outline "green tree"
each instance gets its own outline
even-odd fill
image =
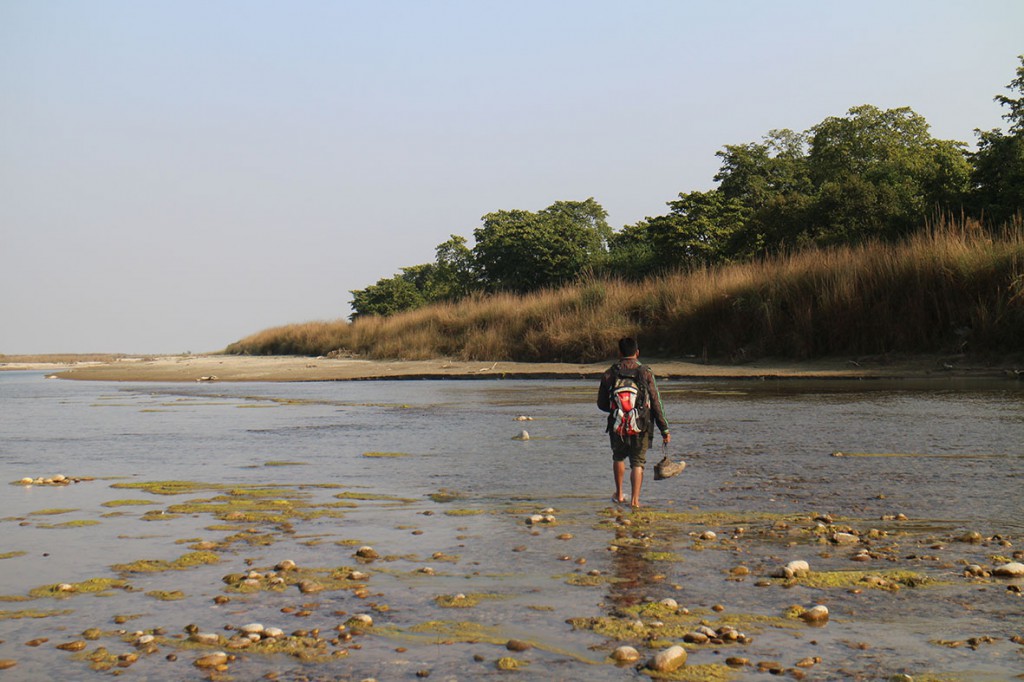
[[[668,215],[647,219],[647,229],[657,264],[669,268],[685,268],[723,262],[730,258],[728,248],[736,233],[745,224],[749,211],[740,200],[727,198],[724,192],[717,189],[705,192],[696,191],[679,195],[678,199],[668,203],[671,210]]]
[[[807,134],[783,129],[770,131],[761,143],[725,146],[717,155],[722,159],[722,165],[714,179],[720,183],[718,188],[727,200],[740,202],[747,210],[744,223],[736,226],[726,250],[730,257],[742,259],[751,257],[766,250],[774,251],[785,245],[799,243],[806,231],[806,210],[812,199],[814,188],[808,173],[807,152]]]
[[[607,212],[591,197],[583,202],[560,201],[539,212],[520,210],[503,210],[483,215],[483,225],[473,231],[476,243],[472,251],[473,259],[483,287],[492,291],[503,290],[524,292],[569,281],[599,261],[606,250],[611,231],[606,222]]]
[[[349,317],[353,320],[364,315],[378,315],[385,316],[420,307],[425,304],[426,300],[415,282],[418,273],[415,268],[404,268],[406,272],[386,279],[382,278],[378,282],[363,289],[350,291],[353,297],[352,306],[353,312]],[[410,270],[414,271],[412,275],[405,274]]]
[[[884,110],[867,104],[850,109],[846,117],[830,117],[811,129],[808,173],[816,189],[816,199],[810,210],[810,235],[819,243],[854,242],[870,238],[898,238],[919,229],[931,214],[959,206],[968,188],[970,169],[962,142],[937,140],[931,137],[926,120],[906,107]]]
[[[655,248],[651,239],[648,221],[642,221],[633,225],[624,226],[621,230],[612,234],[608,241],[608,252],[595,268],[595,273],[605,276],[620,277],[630,280],[640,280],[650,276],[659,265],[656,256]]]
[[[464,237],[452,234],[449,239],[436,247],[431,300],[458,300],[468,295],[477,287],[474,261],[472,251],[466,244],[467,240]]]
[[[972,206],[975,213],[995,227],[1022,216],[1024,212],[1024,55],[1020,55],[1015,77],[1006,88],[1017,97],[998,95],[993,99],[1010,110],[1002,117],[1010,124],[1008,133],[1003,133],[999,128],[989,131],[974,131],[978,137],[978,150],[972,156],[973,167],[972,178]]]

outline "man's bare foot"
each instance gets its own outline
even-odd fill
[[[624,496],[614,496],[613,494],[612,501],[615,503],[620,504],[625,503],[626,500],[625,500]]]
[[[639,502],[635,502],[637,503],[631,503],[631,507],[633,510],[637,510],[641,508],[641,506]]]

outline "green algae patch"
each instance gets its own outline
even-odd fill
[[[129,585],[127,581],[119,579],[95,578],[78,583],[64,583],[47,585],[35,588],[29,591],[30,596],[36,598],[66,598],[81,594],[102,594],[114,589],[128,589]]]
[[[224,576],[222,580],[227,586],[224,591],[231,593],[249,594],[261,592],[282,592],[292,587],[297,587],[301,593],[357,589],[365,587],[365,581],[353,580],[348,577],[354,569],[347,566],[332,568],[308,568],[296,567],[289,570],[278,571],[266,569],[244,573],[232,573]]]
[[[17,620],[26,618],[35,619],[39,619],[56,616],[67,615],[73,613],[74,609],[66,609],[62,610],[24,610],[10,611],[0,610],[0,621],[7,620]]]
[[[304,520],[319,518],[339,518],[343,516],[343,512],[336,508],[309,504],[306,500],[309,495],[276,487],[263,489],[229,489],[224,494],[209,498],[198,498],[185,502],[171,505],[166,509],[166,513],[176,515],[210,514],[223,521],[253,523],[285,523],[295,519]]]
[[[575,630],[588,630],[614,641],[645,642],[651,646],[663,644],[667,646],[680,640],[703,624],[716,630],[726,625],[749,632],[762,632],[767,627],[789,630],[799,629],[799,625],[784,617],[747,614],[736,614],[722,615],[715,619],[709,618],[710,611],[698,609],[690,612],[679,612],[674,608],[655,601],[626,608],[622,617],[609,616],[572,618],[567,621]],[[657,628],[650,628],[642,619],[661,621]]]
[[[713,512],[699,511],[683,512],[675,511],[671,512],[642,509],[633,512],[627,517],[637,525],[670,526],[674,527],[688,525],[705,527],[712,526],[742,526],[754,523],[777,522],[792,523],[807,519],[807,514],[781,514],[749,511],[743,512]],[[605,516],[616,517],[620,514],[619,510],[608,510]]]
[[[417,501],[416,499],[406,498],[381,494],[346,491],[348,492],[338,493],[333,497],[343,500],[376,501],[388,501],[406,503],[412,503]]]
[[[727,682],[738,678],[738,673],[724,664],[703,664],[693,665],[687,664],[671,672],[659,672],[644,668],[643,673],[655,680],[668,680],[676,682]]]
[[[364,452],[362,457],[375,458],[399,458],[412,456],[408,453],[394,452]]]
[[[477,509],[455,509],[453,510],[447,510],[443,513],[448,516],[458,517],[479,515],[486,514],[486,511]]]
[[[167,513],[163,510],[151,510],[143,514],[140,519],[144,521],[168,521],[181,518],[181,514],[171,514]]]
[[[38,524],[37,527],[43,529],[63,529],[85,527],[96,525],[99,525],[101,522],[97,520],[74,520],[59,523],[45,524]]]
[[[160,601],[175,601],[183,599],[186,597],[185,593],[179,590],[167,591],[159,590],[147,591],[146,595],[151,597]]]
[[[461,593],[452,595],[438,595],[434,600],[439,607],[448,608],[471,608],[476,606],[484,600],[498,600],[507,598],[506,596],[492,593]]]
[[[148,481],[146,482],[136,482],[116,483],[111,485],[112,488],[123,489],[141,490],[152,494],[163,495],[173,495],[192,494],[209,491],[225,489],[229,486],[191,481]]]
[[[625,579],[607,575],[596,575],[574,573],[564,577],[565,583],[570,585],[590,587],[603,585],[618,582],[623,582]]]
[[[448,503],[465,497],[461,493],[449,489],[443,488],[439,491],[428,495],[431,500],[437,503]]]
[[[5,559],[15,558],[17,557],[24,556],[28,553],[24,551],[11,551],[13,552],[0,553],[0,560]]]
[[[264,462],[263,467],[277,467],[300,466],[305,466],[310,463],[297,461],[274,460]]]
[[[659,561],[680,562],[684,562],[684,557],[676,553],[660,551],[649,551],[642,554],[642,558],[647,561]]]
[[[45,509],[29,512],[29,515],[57,515],[80,511],[75,508],[51,508],[49,509]]]
[[[503,671],[512,671],[517,670],[529,664],[528,663],[511,657],[502,657],[496,661],[496,668]]]
[[[112,570],[124,573],[151,573],[175,570],[184,570],[196,566],[220,563],[220,558],[217,554],[207,551],[197,551],[188,553],[172,561],[160,560],[140,560],[126,564],[116,564],[112,566]]]
[[[117,500],[113,500],[101,503],[101,506],[109,508],[113,508],[125,506],[136,506],[155,505],[160,503],[151,500],[129,499],[121,499]]]
[[[431,620],[403,629],[392,626],[375,626],[374,634],[408,642],[424,644],[480,643],[505,646],[510,637],[498,627],[485,625],[471,621]],[[604,662],[584,657],[578,653],[553,647],[543,642],[530,641],[534,648],[589,664],[599,665]]]
[[[615,641],[641,641],[648,635],[648,628],[636,619],[617,618],[608,616],[571,618],[566,621],[576,630],[587,630]]]
[[[819,589],[860,587],[895,591],[905,587],[913,588],[940,584],[937,580],[913,571],[894,569],[886,571],[816,571],[791,579],[776,579],[781,584],[798,584],[802,586]]]

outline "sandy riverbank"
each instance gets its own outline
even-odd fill
[[[73,363],[5,362],[0,369],[39,369],[55,372],[52,376],[65,379],[138,382],[253,381],[318,381],[435,378],[596,378],[608,367],[608,362],[590,364],[463,361],[440,359],[412,361],[390,361],[343,358],[338,359],[284,356],[265,357],[214,355],[119,357],[106,362],[90,361]],[[706,364],[691,360],[641,358],[655,369],[657,376],[667,378],[914,378],[958,376],[1014,376],[1014,367],[927,356],[892,360],[865,360],[829,359],[806,362],[760,361],[736,365]]]

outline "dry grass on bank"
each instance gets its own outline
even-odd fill
[[[114,354],[95,353],[91,354],[30,354],[12,355],[0,354],[0,364],[43,364],[68,365],[80,363],[113,362],[129,356],[121,354]]]
[[[638,283],[592,279],[562,288],[524,296],[507,294],[481,295],[456,303],[436,305],[391,317],[288,325],[259,332],[228,347],[227,353],[263,355],[324,355],[333,351],[373,358],[423,359],[442,356],[468,360],[591,362],[607,358],[618,337],[636,335],[648,356],[676,357],[693,356],[734,361],[762,357],[802,359],[839,355],[958,352],[1012,354],[1024,351],[1024,229],[1019,225],[994,238],[968,222],[943,225],[897,245],[878,244],[807,251],[750,263],[696,270]]]

